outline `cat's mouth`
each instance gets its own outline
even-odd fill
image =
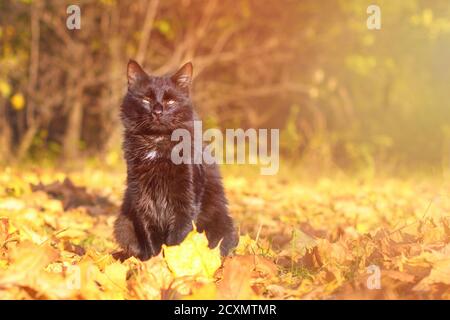
[[[171,132],[172,130],[165,124],[160,120],[162,119],[158,119],[153,121],[152,121],[151,125],[147,128],[147,131],[152,134],[162,134],[166,135],[167,134],[171,134]]]
[[[152,127],[157,130],[160,131],[167,130],[167,126],[159,119],[152,121]]]
[[[161,116],[153,114],[151,114],[151,119],[152,123],[157,124],[161,124]]]

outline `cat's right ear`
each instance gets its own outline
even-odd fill
[[[147,75],[140,65],[134,60],[130,59],[128,63],[127,69],[128,85],[130,87],[136,84],[141,80],[145,78]]]

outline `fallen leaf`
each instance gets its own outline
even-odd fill
[[[253,297],[254,293],[251,287],[251,278],[254,267],[254,263],[251,258],[251,256],[236,256],[225,259],[223,270],[223,276],[218,285],[218,294],[220,299],[249,299]]]
[[[190,300],[213,300],[217,299],[217,288],[215,284],[213,283],[207,283],[205,284],[201,284],[197,287],[193,287],[192,289],[192,293],[190,295],[183,297],[183,299]]]
[[[29,241],[25,241],[11,249],[10,258],[10,266],[8,270],[0,275],[0,286],[7,286],[17,284],[22,284],[33,282],[39,275],[47,265],[56,260],[59,256],[57,251],[46,244],[42,245],[38,245]]]
[[[430,290],[432,285],[440,283],[446,285],[450,285],[450,259],[446,259],[437,262],[434,264],[429,275],[420,281],[413,289],[417,291],[423,291]]]
[[[220,251],[219,246],[211,250],[208,246],[208,240],[204,233],[199,233],[195,230],[192,230],[181,244],[176,246],[163,246],[163,251],[165,259],[170,269],[176,277],[191,276],[201,276],[209,278],[212,278],[217,270],[221,265]]]

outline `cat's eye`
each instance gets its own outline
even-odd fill
[[[146,110],[150,110],[150,100],[151,102],[150,98],[146,97],[144,97],[143,99],[142,97],[142,102],[144,107]]]
[[[171,99],[167,100],[166,104],[169,106],[173,106],[176,102],[174,101],[176,100]]]

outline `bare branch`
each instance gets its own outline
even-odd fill
[[[136,57],[136,60],[143,65],[145,65],[145,57],[150,37],[158,7],[159,3],[159,0],[148,0],[147,10],[140,40]]]

